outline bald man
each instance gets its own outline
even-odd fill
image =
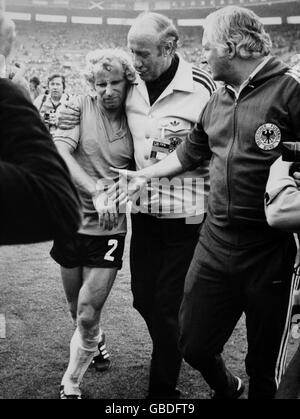
[[[137,213],[132,215],[132,234],[130,259],[134,305],[146,322],[153,344],[148,398],[178,398],[181,394],[176,388],[182,359],[178,346],[179,329],[178,324],[178,314],[183,295],[184,280],[194,252],[206,207],[206,200],[209,187],[208,172],[208,163],[201,167],[170,180],[172,184],[160,187],[160,200],[158,207],[149,209],[149,203],[142,200]],[[154,13],[144,13],[137,18],[128,34],[128,46],[132,54],[134,66],[139,76],[136,84],[129,92],[126,104],[128,122],[133,138],[135,154],[136,168],[141,169],[151,165],[163,159],[181,143],[185,141],[214,90],[215,84],[207,73],[184,61],[177,51],[179,36],[177,29],[167,17]],[[159,189],[153,184],[154,194]]]
[[[264,207],[264,196],[270,168],[282,151],[284,140],[294,144],[300,137],[299,115],[300,111],[300,80],[297,73],[271,55],[272,42],[258,16],[248,9],[230,5],[209,15],[204,23],[203,48],[214,79],[225,83],[211,98],[192,133],[184,143],[162,162],[148,167],[138,172],[118,172],[131,179],[130,188],[131,194],[148,179],[167,177],[202,164],[204,158],[211,157],[210,171],[211,183],[208,214],[185,281],[185,290],[180,312],[180,344],[185,360],[200,372],[212,389],[214,399],[238,399],[245,389],[242,381],[227,368],[222,357],[223,349],[243,313],[246,317],[248,352],[245,362],[249,380],[249,399],[272,399],[276,393],[284,368],[285,363],[292,295],[296,278],[293,274],[296,247],[293,235],[270,228],[267,223]],[[273,195],[266,199],[273,225],[284,224],[284,218],[291,222],[286,212],[287,206],[271,210],[270,206],[278,191],[273,189]]]

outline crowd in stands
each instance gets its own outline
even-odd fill
[[[106,48],[117,47],[126,48],[126,38],[128,27],[111,27],[101,28],[97,25],[74,25],[69,24],[17,22],[18,40],[11,58],[11,64],[18,62],[25,64],[26,68],[25,76],[28,81],[33,77],[37,77],[41,80],[41,84],[45,85],[49,74],[57,72],[65,75],[67,82],[67,90],[73,94],[80,94],[85,88],[85,83],[80,70],[84,69],[86,52],[99,48]],[[300,52],[300,25],[273,27],[269,31],[272,37],[274,54],[278,55],[285,61],[289,63],[292,56]],[[202,28],[186,28],[180,31],[182,36],[179,51],[187,60],[201,66],[202,52],[201,44]]]

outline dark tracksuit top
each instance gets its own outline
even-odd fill
[[[0,79],[0,245],[37,242],[49,240],[60,234],[64,235],[73,234],[77,231],[80,221],[80,202],[66,165],[56,150],[55,146],[36,109],[20,88],[8,80]]]
[[[281,153],[281,142],[286,141],[300,141],[300,81],[294,71],[275,58],[271,58],[242,91],[237,100],[230,87],[224,86],[214,93],[203,112],[199,122],[187,140],[176,151],[184,170],[202,163],[201,160],[211,157],[210,175],[211,183],[208,214],[210,221],[217,227],[229,227],[247,224],[250,228],[266,224],[264,209],[264,195],[270,167]]]

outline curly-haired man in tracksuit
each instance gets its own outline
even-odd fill
[[[273,398],[283,372],[286,350],[289,318],[293,285],[292,277],[295,249],[292,235],[268,227],[264,211],[264,194],[270,167],[281,153],[282,141],[300,141],[300,86],[298,76],[280,61],[270,55],[271,41],[256,15],[246,8],[226,7],[215,12],[207,18],[204,34],[203,45],[214,79],[224,82],[224,86],[215,92],[205,108],[197,125],[186,142],[162,162],[136,173],[127,173],[139,186],[144,179],[166,176],[199,165],[204,160],[211,156],[210,174],[211,182],[208,214],[186,279],[184,296],[180,313],[181,336],[180,344],[185,360],[200,371],[214,392],[214,397],[218,399],[230,399],[239,397],[243,391],[243,383],[227,369],[221,356],[224,346],[242,314],[246,315],[248,346],[246,368],[250,379],[249,398]]]

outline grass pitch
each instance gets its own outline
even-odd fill
[[[6,322],[6,339],[0,339],[0,399],[58,399],[60,381],[68,362],[69,344],[73,329],[69,316],[60,277],[59,266],[54,263],[48,254],[52,243],[44,243],[39,245],[0,247],[0,314],[5,314]],[[144,322],[140,316],[132,307],[132,297],[130,287],[130,274],[128,260],[128,238],[124,256],[124,266],[118,276],[112,292],[107,302],[103,313],[102,324],[106,333],[107,345],[112,361],[111,369],[104,373],[96,373],[91,367],[85,376],[82,389],[87,397],[93,399],[142,399],[146,396],[151,352],[151,342]],[[225,358],[229,367],[247,383],[244,367],[246,349],[244,322],[242,318],[225,350]],[[197,399],[209,398],[209,389],[197,371],[185,364],[182,369],[179,386],[184,398]],[[294,340],[290,345],[290,352],[296,348],[297,344]]]

